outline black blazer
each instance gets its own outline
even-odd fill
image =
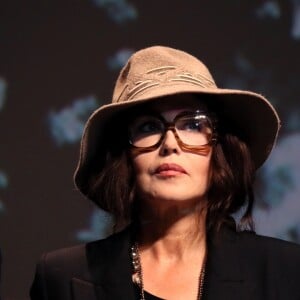
[[[228,228],[223,228],[220,233],[208,239],[208,258],[205,278],[203,299],[208,300],[226,299],[233,300],[300,300],[300,246],[272,238],[264,237],[247,232],[240,233]],[[30,294],[32,300],[132,300],[136,298],[131,278],[132,270],[130,256],[130,229],[111,236],[106,239],[79,246],[64,249],[49,253],[44,255],[38,265],[34,281]]]

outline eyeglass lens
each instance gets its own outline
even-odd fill
[[[202,146],[210,143],[212,136],[212,128],[210,120],[205,114],[198,114],[178,117],[172,123],[168,123],[155,116],[140,116],[129,126],[129,138],[132,145],[136,147],[151,147],[158,143],[167,130],[176,130],[176,132],[181,141],[185,144],[193,146]]]

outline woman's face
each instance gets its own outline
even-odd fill
[[[206,151],[188,151],[181,148],[172,130],[168,130],[165,135],[160,145],[152,151],[146,152],[138,152],[132,151],[131,156],[136,178],[136,186],[138,195],[141,200],[155,206],[180,204],[189,203],[198,203],[206,198],[209,177],[211,154],[211,148],[209,145]],[[166,121],[171,122],[180,114],[187,112],[194,112],[197,110],[202,110],[206,108],[204,104],[195,100],[193,96],[179,96],[176,102],[176,106],[165,105],[153,106],[152,109]]]

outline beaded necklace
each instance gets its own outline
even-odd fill
[[[133,270],[133,279],[134,283],[138,285],[140,289],[140,300],[146,300],[145,297],[143,278],[143,274],[142,269],[140,256],[138,243],[136,242],[132,245],[131,250],[131,254]],[[204,258],[204,259],[199,278],[197,297],[196,300],[201,300],[203,293],[204,282],[205,274],[206,258],[206,254]]]

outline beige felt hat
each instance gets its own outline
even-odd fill
[[[99,108],[91,115],[86,124],[82,138],[78,165],[74,175],[75,184],[83,194],[86,194],[86,187],[91,175],[90,169],[98,153],[96,149],[102,144],[101,135],[107,121],[124,110],[146,102],[155,101],[172,101],[172,97],[165,97],[172,95],[190,93],[202,95],[213,95],[208,98],[222,106],[221,113],[242,132],[251,152],[256,168],[260,167],[269,155],[275,143],[280,125],[280,120],[274,108],[266,98],[254,92],[230,89],[223,89],[217,87],[212,76],[206,66],[195,57],[185,52],[172,48],[160,46],[153,46],[139,51],[133,54],[121,71],[117,80],[113,94],[112,102]]]

